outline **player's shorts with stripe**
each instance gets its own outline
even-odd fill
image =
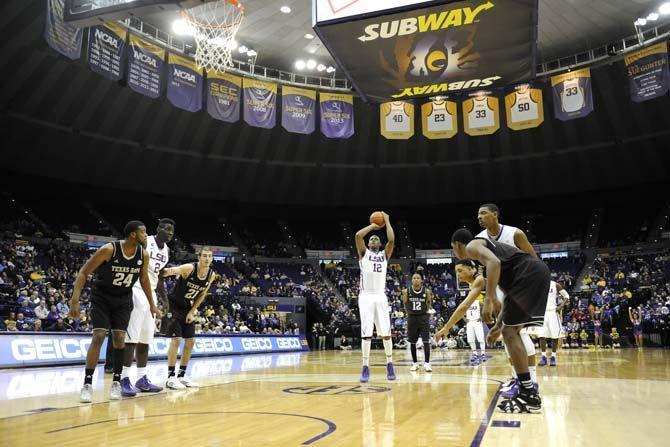
[[[472,345],[476,341],[483,345],[484,341],[484,334],[483,325],[481,321],[468,321],[466,325],[466,330],[468,344]]]
[[[169,337],[191,338],[195,338],[195,322],[188,323],[186,322],[187,310],[171,309],[167,321],[167,327],[164,334]]]
[[[430,333],[429,314],[416,315],[410,314],[407,316],[408,332],[408,339],[410,343],[416,343],[420,337],[427,344],[430,340]]]
[[[562,329],[561,323],[558,316],[557,312],[553,311],[546,311],[545,317],[542,336],[546,338],[556,339],[561,337]]]
[[[150,310],[150,306],[144,291],[133,288],[132,298],[133,300],[133,308],[127,328],[125,342],[128,343],[136,343],[149,344],[153,341],[156,328],[154,317]]]
[[[384,293],[378,294],[364,292],[359,295],[358,304],[361,322],[361,337],[371,337],[373,334],[373,328],[376,326],[377,336],[390,336],[390,308],[388,304],[388,299]]]

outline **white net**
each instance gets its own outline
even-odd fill
[[[195,60],[199,69],[203,68],[208,71],[215,70],[221,72],[232,66],[232,54],[234,38],[241,24],[244,14],[244,10],[241,4],[235,0],[220,0],[202,4],[202,5],[186,10],[183,13],[185,19],[188,23],[196,42],[196,49]]]

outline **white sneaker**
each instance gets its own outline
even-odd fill
[[[199,384],[195,382],[192,381],[186,377],[185,377],[178,378],[184,386],[190,388],[198,388],[199,386]]]
[[[80,392],[80,402],[85,403],[91,403],[92,401],[92,389],[93,389],[91,384],[84,384]]]
[[[172,389],[175,390],[185,390],[186,386],[175,376],[170,376],[172,377],[169,377],[166,383],[166,388]]]
[[[411,367],[410,366],[410,371],[413,372],[414,372],[418,370],[418,365],[417,363],[413,363]]]
[[[431,363],[424,363],[424,365],[423,367],[425,372],[432,372],[432,368],[430,364]]]
[[[110,400],[119,400],[122,398],[121,391],[121,385],[119,381],[113,381],[110,390]]]

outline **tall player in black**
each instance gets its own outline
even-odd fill
[[[148,253],[142,248],[147,238],[145,225],[139,221],[130,221],[124,228],[124,240],[106,244],[95,252],[80,270],[75,281],[69,308],[70,317],[78,320],[80,316],[80,295],[88,276],[97,273],[92,289],[91,299],[90,320],[93,327],[92,341],[87,353],[84,384],[79,397],[82,402],[92,402],[92,377],[99,358],[100,349],[109,328],[112,332],[114,373],[112,386],[110,390],[110,399],[119,400],[123,394],[120,383],[120,376],[123,364],[125,333],[133,307],[132,288],[135,282],[139,279],[149,302],[151,312],[160,318],[160,313],[153,300],[147,269]]]
[[[195,315],[198,308],[205,298],[216,276],[211,268],[213,257],[212,249],[208,247],[202,247],[198,257],[198,262],[186,264],[176,267],[163,269],[163,276],[178,276],[177,284],[173,292],[168,298],[169,307],[168,324],[166,335],[172,337],[171,343],[168,352],[168,379],[166,383],[167,388],[180,390],[189,387],[195,387],[199,385],[185,376],[187,366],[195,341]],[[175,372],[178,350],[182,338],[185,338],[180,364],[178,376]]]
[[[416,345],[419,337],[422,339],[424,352],[424,363],[423,367],[426,372],[433,372],[430,363],[430,326],[428,310],[432,307],[432,302],[433,298],[432,291],[424,287],[423,280],[419,273],[414,273],[410,290],[402,289],[402,300],[405,306],[407,315],[408,336],[413,363],[410,371],[415,371],[418,369],[417,354],[417,349]]]
[[[519,333],[522,328],[529,325],[539,325],[543,324],[550,283],[550,271],[544,262],[510,245],[491,241],[485,238],[475,237],[466,229],[458,229],[452,236],[451,244],[457,258],[462,259],[468,258],[478,261],[485,267],[486,285],[486,293],[485,300],[491,301],[496,300],[496,289],[498,285],[506,295],[494,326],[489,332],[487,338],[489,345],[493,345],[501,333],[506,344],[514,367],[521,385],[517,395],[502,402],[498,408],[507,413],[533,413],[541,411],[541,400],[538,392],[534,389],[528,367],[528,356]]]

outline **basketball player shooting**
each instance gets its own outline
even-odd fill
[[[387,267],[394,248],[395,235],[388,214],[381,212],[383,219],[369,225],[358,231],[355,236],[357,251],[359,256],[360,276],[360,290],[358,303],[361,322],[362,354],[363,365],[360,380],[364,383],[368,382],[370,376],[369,361],[373,331],[375,327],[378,335],[382,337],[386,358],[387,380],[396,380],[392,359],[392,352],[393,346],[391,338],[390,310],[385,292]],[[387,242],[383,251],[380,238],[376,235],[371,236],[366,247],[364,238],[372,231],[378,230],[386,226]],[[370,217],[379,217],[377,213]]]
[[[486,269],[486,301],[497,300],[496,290],[499,286],[505,296],[494,326],[489,332],[487,340],[492,346],[501,333],[505,342],[520,384],[519,388],[515,395],[499,404],[497,408],[506,413],[536,413],[541,411],[541,399],[538,392],[533,385],[528,368],[528,356],[519,332],[526,326],[543,324],[550,282],[550,271],[544,262],[508,244],[496,242],[480,237],[474,238],[467,229],[459,229],[453,234],[451,244],[457,259],[472,259],[481,263]]]

